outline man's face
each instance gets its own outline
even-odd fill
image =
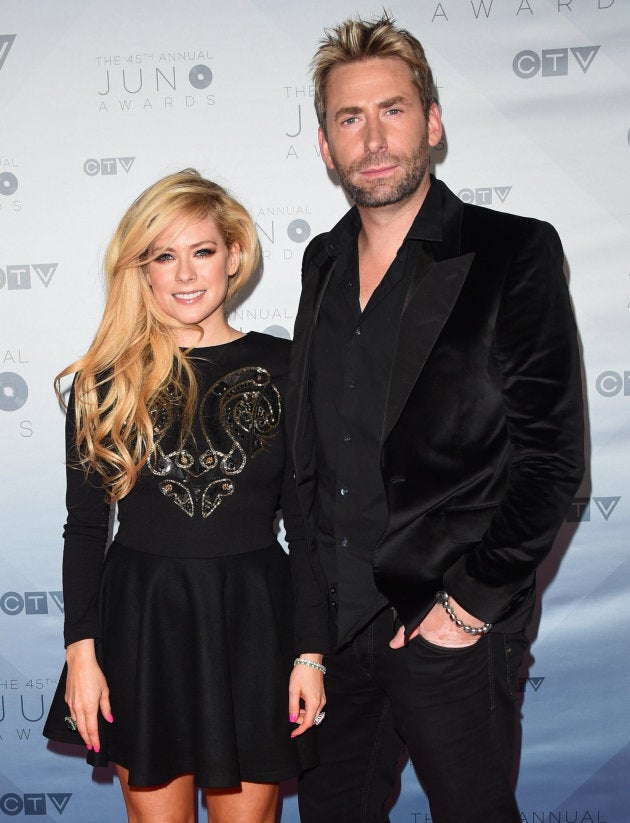
[[[326,166],[337,171],[344,190],[358,206],[368,208],[387,206],[400,202],[428,184],[429,148],[437,145],[443,133],[437,104],[432,105],[427,119],[423,114],[421,101],[406,64],[397,57],[374,58],[336,66],[329,75],[326,88],[326,135],[319,129],[320,150]]]

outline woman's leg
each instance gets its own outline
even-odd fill
[[[269,784],[242,782],[240,788],[228,789],[205,789],[208,814],[208,823],[275,823],[279,790],[278,783]]]
[[[118,775],[127,811],[129,823],[195,823],[195,801],[196,797],[193,774],[185,774],[177,777],[165,784],[153,787],[129,787],[128,782],[129,771],[123,767],[116,765]]]

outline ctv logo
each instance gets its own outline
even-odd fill
[[[25,592],[22,594],[12,591],[8,591],[0,596],[0,610],[10,616],[14,616],[23,612],[28,615],[37,614],[49,614],[48,601],[48,597],[55,604],[59,612],[63,613],[64,600],[62,591],[53,591]]]
[[[512,186],[502,186],[498,187],[478,187],[474,189],[470,188],[464,188],[457,192],[458,196],[464,203],[489,206],[493,203],[493,198],[497,197],[501,203],[504,203],[511,190]]]
[[[630,371],[624,371],[622,374],[615,371],[604,371],[597,376],[596,383],[596,389],[599,394],[605,397],[612,397],[621,394],[624,396],[630,396]]]
[[[591,522],[591,498],[597,509],[605,521],[608,521],[621,499],[621,496],[608,496],[610,497],[575,498],[572,503],[566,518],[566,522]]]
[[[104,158],[98,159],[90,158],[85,161],[82,168],[87,176],[95,176],[100,175],[105,176],[118,174],[118,170],[121,169],[128,174],[136,158],[134,157],[114,157],[110,158]]]
[[[539,676],[533,677],[519,678],[518,683],[518,691],[522,693],[525,692],[528,686],[536,692],[538,692],[542,685],[545,679],[545,676]]]
[[[11,35],[0,35],[0,68],[1,70],[16,37],[15,33]]]
[[[48,814],[47,801],[62,815],[72,795],[71,793],[41,793],[29,793],[21,795],[16,793],[8,793],[0,796],[0,812],[8,816],[16,816],[22,814],[26,816],[43,816]]]
[[[30,290],[32,280],[31,275],[33,271],[45,287],[48,287],[58,267],[58,263],[33,263],[31,264],[7,265],[4,269],[0,267],[0,290],[6,286],[7,290]]]
[[[588,71],[594,60],[601,46],[583,46],[567,48],[559,48],[542,50],[540,54],[532,50],[524,50],[516,54],[513,60],[512,66],[516,75],[523,79],[530,79],[540,72],[543,77],[550,77],[565,76],[569,74],[569,51],[584,74]]]

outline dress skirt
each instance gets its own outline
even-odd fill
[[[99,715],[101,751],[88,753],[88,763],[101,766],[111,761],[128,768],[131,786],[156,786],[184,773],[194,773],[196,785],[207,787],[235,787],[242,781],[269,783],[284,780],[313,765],[304,741],[290,740],[292,726],[288,720],[288,682],[293,660],[292,600],[288,558],[279,544],[241,554],[215,558],[166,557],[133,550],[114,542],[105,559],[100,596],[100,610],[103,640],[97,642],[97,654],[108,683],[114,723],[109,724]],[[81,743],[76,734],[65,730],[63,719],[68,712],[64,699],[65,667],[43,733],[56,741]]]

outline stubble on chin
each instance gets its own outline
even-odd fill
[[[419,187],[427,171],[429,164],[428,142],[424,139],[414,154],[401,157],[390,155],[379,158],[367,158],[342,169],[335,160],[335,167],[342,187],[348,196],[357,206],[365,208],[376,208],[394,204],[400,202],[413,194]],[[363,185],[353,182],[353,176],[377,162],[394,163],[400,168],[404,169],[404,174],[396,182],[390,182],[385,179],[368,182]]]

